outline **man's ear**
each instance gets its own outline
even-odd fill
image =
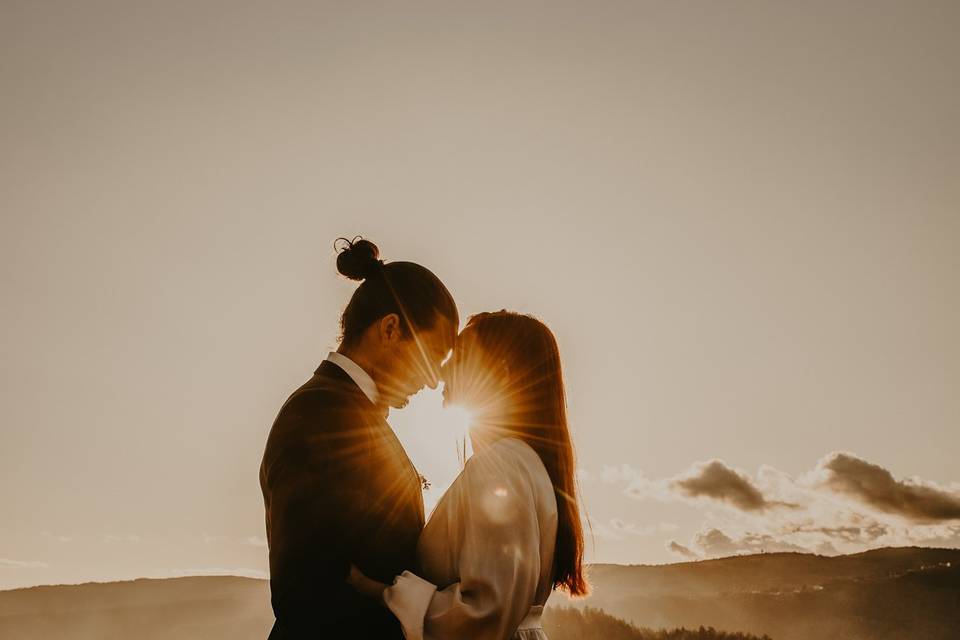
[[[379,335],[381,344],[392,344],[399,341],[402,337],[401,332],[400,319],[397,313],[390,313],[379,320]]]

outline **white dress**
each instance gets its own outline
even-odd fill
[[[528,445],[517,438],[503,438],[476,452],[436,506],[418,542],[419,576],[406,570],[384,593],[385,602],[401,623],[407,640],[505,640],[510,639],[543,640],[547,638],[540,625],[540,615],[552,589],[552,569],[557,526],[557,505],[552,483],[537,453]]]

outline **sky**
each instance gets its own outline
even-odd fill
[[[553,328],[561,348],[592,562],[657,563],[757,551],[853,552],[884,545],[960,546],[960,340],[960,39],[960,7],[954,2],[594,2],[590,3],[42,2],[0,1],[0,297],[3,301],[0,340],[0,587],[210,573],[265,576],[267,561],[258,468],[269,427],[283,402],[336,344],[338,318],[355,286],[335,274],[333,239],[361,234],[379,244],[383,258],[419,262],[437,273],[457,299],[462,315],[504,308],[535,314]],[[431,506],[459,470],[454,432],[436,393],[424,392],[389,420],[431,486],[425,501]]]

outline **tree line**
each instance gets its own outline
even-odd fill
[[[550,640],[772,640],[768,635],[759,636],[740,632],[719,631],[713,628],[700,626],[696,629],[679,628],[670,630],[662,629],[657,630],[638,627],[598,609],[588,607],[584,609],[562,608],[549,608],[544,612],[543,627]]]

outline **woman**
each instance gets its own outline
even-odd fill
[[[473,316],[459,337],[452,356],[443,369],[445,402],[468,408],[473,417],[470,433],[474,455],[436,507],[419,540],[417,550],[418,573],[405,571],[388,587],[352,570],[350,584],[369,597],[381,599],[400,621],[407,640],[500,639],[544,640],[539,617],[552,590],[558,587],[577,597],[588,591],[582,565],[583,539],[575,488],[573,447],[568,431],[559,352],[551,330],[533,317],[503,311]]]

